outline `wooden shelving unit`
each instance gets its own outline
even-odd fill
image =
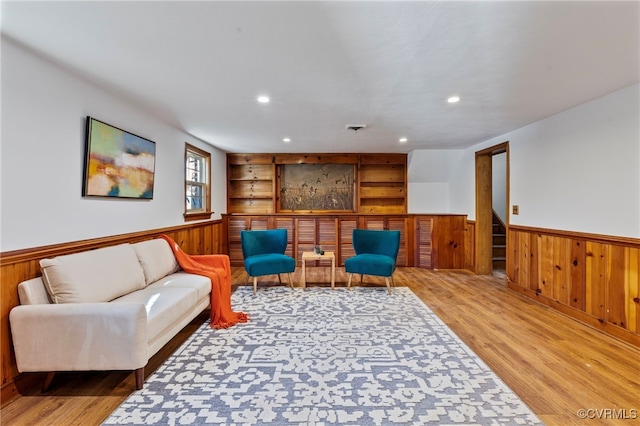
[[[275,166],[263,156],[227,155],[228,177],[228,213],[237,213],[266,214],[274,213],[274,202]]]
[[[287,164],[352,164],[356,165],[354,213],[387,215],[392,214],[407,214],[407,154],[242,154],[227,154],[228,190],[228,213],[255,214],[268,214],[279,213],[278,167]],[[291,211],[285,213],[297,213]]]
[[[373,154],[360,156],[358,177],[359,195],[359,213],[368,214],[401,214],[406,213],[407,179],[406,154]]]

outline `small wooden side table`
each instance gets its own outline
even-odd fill
[[[302,287],[304,291],[306,288],[306,261],[325,260],[331,260],[331,288],[335,289],[335,252],[324,252],[324,254],[318,254],[314,252],[303,252],[301,262],[302,260]]]

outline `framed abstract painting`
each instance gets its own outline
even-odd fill
[[[88,116],[87,120],[83,196],[113,197],[139,199],[153,199],[155,165],[155,142],[149,140],[105,123]]]

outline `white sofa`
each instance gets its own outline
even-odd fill
[[[20,304],[10,311],[10,323],[18,371],[23,372],[48,372],[43,389],[47,389],[56,371],[123,370],[135,370],[136,388],[142,389],[144,381],[144,367],[150,358],[190,322],[210,305],[211,281],[206,277],[187,273],[181,270],[168,243],[161,238],[132,244],[124,244],[41,260],[42,277],[22,282],[18,287]]]

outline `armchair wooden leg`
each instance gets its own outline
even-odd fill
[[[254,277],[253,281],[254,295],[258,294],[257,293],[257,277],[258,276]]]
[[[363,281],[364,274],[360,274],[360,282],[362,285]]]
[[[351,285],[352,275],[354,274],[350,273],[349,274],[348,279],[347,288],[351,290],[350,285]]]
[[[279,284],[282,284],[281,275],[282,274],[278,273]]]
[[[391,288],[390,285],[389,277],[385,277],[385,281],[388,292],[388,294],[392,294]]]
[[[289,282],[289,286],[291,287],[292,290],[294,288],[293,284],[292,273],[288,273]]]

